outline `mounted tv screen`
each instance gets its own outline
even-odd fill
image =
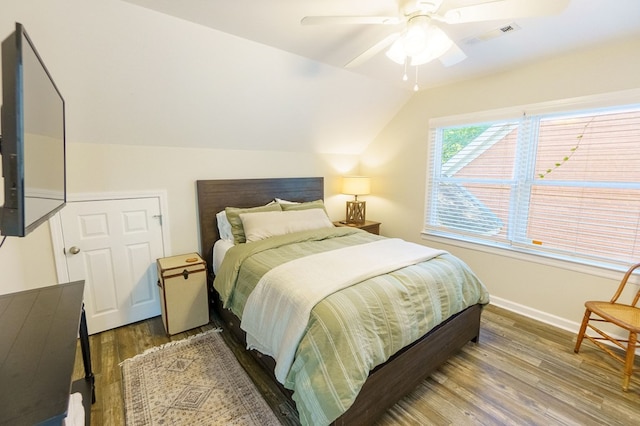
[[[4,204],[0,211],[0,231],[1,235],[24,237],[66,205],[65,122],[65,102],[23,25],[16,23],[16,31],[2,42],[2,98],[0,151],[2,155],[2,172],[4,179]]]

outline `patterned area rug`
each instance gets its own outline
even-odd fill
[[[121,363],[123,377],[126,423],[131,426],[152,425],[280,425],[279,421],[227,346],[218,330],[212,330],[184,340],[169,343],[145,352]]]

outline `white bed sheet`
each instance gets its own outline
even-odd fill
[[[214,244],[212,258],[212,262],[213,270],[214,274],[216,274],[227,252],[230,248],[234,246],[233,242],[228,240],[218,239]]]

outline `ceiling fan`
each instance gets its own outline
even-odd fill
[[[406,65],[417,66],[438,58],[445,66],[451,66],[465,59],[466,55],[451,39],[441,27],[441,24],[460,24],[492,20],[498,20],[559,14],[567,6],[569,0],[423,0],[399,0],[399,14],[395,16],[306,16],[300,21],[304,25],[344,24],[381,25],[403,25],[402,29],[387,36],[347,63],[346,68],[357,67],[388,47],[386,54],[392,61],[405,65],[405,81],[406,79]]]

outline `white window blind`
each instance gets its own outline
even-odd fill
[[[640,261],[640,105],[605,109],[529,116],[524,115],[521,119],[437,127],[432,129],[425,228],[424,232],[512,247],[516,247],[569,257],[617,263]]]

